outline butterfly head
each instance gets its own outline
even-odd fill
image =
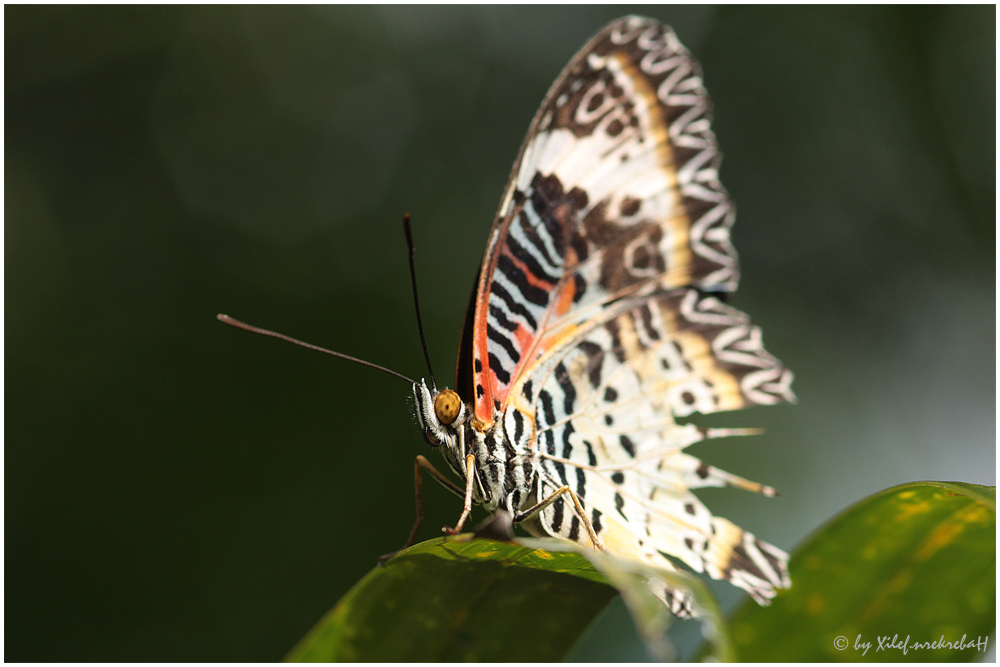
[[[425,380],[413,385],[417,419],[426,440],[429,444],[436,447],[441,445],[458,446],[458,430],[466,417],[466,407],[457,392],[449,389],[438,390],[427,386]]]

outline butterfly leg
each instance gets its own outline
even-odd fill
[[[416,519],[406,543],[400,550],[381,556],[378,561],[382,565],[400,551],[407,548],[413,544],[419,527],[423,519],[422,506],[422,470],[425,470],[447,489],[460,496],[464,496],[463,490],[446,476],[439,471],[422,455],[418,455],[415,460],[414,471],[415,504],[416,508]]]
[[[598,537],[590,519],[588,518],[576,493],[567,485],[556,490],[547,497],[535,505],[517,513],[514,517],[514,522],[518,523],[536,515],[555,501],[563,494],[569,494],[573,502],[577,514],[582,521],[588,532],[590,538],[594,547],[606,553],[611,553],[603,544]]]
[[[473,489],[475,456],[469,453],[466,457],[466,486],[464,494],[464,502],[463,511],[458,520],[454,528],[444,528],[442,531],[448,534],[456,534],[460,532],[465,522],[468,518],[471,512],[473,500]]]

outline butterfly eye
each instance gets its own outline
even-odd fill
[[[435,413],[437,418],[441,423],[446,425],[451,424],[456,420],[460,412],[461,406],[461,400],[458,394],[454,390],[445,389],[439,393],[435,400],[434,405]]]

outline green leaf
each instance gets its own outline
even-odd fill
[[[665,569],[634,560],[622,558],[571,542],[549,538],[529,538],[517,540],[521,544],[556,551],[571,551],[579,554],[588,560],[618,589],[651,656],[659,662],[676,660],[676,653],[667,638],[666,632],[675,619],[661,600],[654,595],[653,588],[661,590],[668,585],[674,589],[684,591],[691,599],[703,625],[702,633],[708,640],[711,658],[716,661],[732,661],[735,656],[718,605],[701,578],[687,572]]]
[[[327,614],[287,656],[287,661],[555,661],[563,658],[589,623],[617,592],[584,557],[574,553],[551,553],[511,543],[459,537],[433,539],[401,552],[386,564],[371,571]]]
[[[687,573],[668,571],[606,554],[574,543],[548,538],[502,542],[461,536],[432,539],[402,552],[367,575],[329,612],[285,658],[289,661],[518,661],[549,662],[563,659],[592,619],[620,591],[651,654],[658,659],[673,658],[673,650],[666,639],[666,630],[674,618],[663,603],[653,595],[649,581],[686,590],[702,614],[715,659],[731,659],[732,653],[716,603],[700,579]]]
[[[792,589],[780,592],[770,608],[746,603],[732,618],[730,628],[741,661],[953,661],[983,658],[982,642],[996,629],[996,515],[995,488],[960,483],[917,482],[890,488],[861,501],[827,523],[795,551],[790,563]],[[980,642],[971,648],[913,646],[917,642],[963,642]]]

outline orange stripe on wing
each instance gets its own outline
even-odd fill
[[[473,373],[475,398],[474,403],[475,418],[473,424],[478,430],[483,430],[493,424],[493,390],[492,373],[489,368],[487,326],[488,302],[492,279],[499,253],[488,251],[481,273],[478,288],[472,339],[473,349],[473,364],[477,361],[481,364],[481,370],[477,372],[474,365]],[[480,386],[484,390],[480,396]]]
[[[554,287],[553,283],[538,277],[532,273],[528,266],[510,252],[508,248],[504,248],[503,254],[523,273],[528,284],[532,286],[550,293]]]
[[[476,357],[483,360],[483,371],[475,375],[476,382],[484,387],[484,393],[482,397],[477,396],[475,404],[476,416],[482,424],[488,425],[493,422],[494,412],[493,402],[499,401],[502,406],[505,402],[510,390],[510,386],[502,385],[490,368],[488,362],[488,349],[486,307],[488,296],[477,310],[475,327]],[[526,283],[532,287],[551,293],[556,285],[534,274],[524,262],[512,254],[507,247],[503,247],[492,263],[495,270],[496,261],[501,253],[524,275]],[[527,361],[527,357],[538,333],[520,323],[514,333],[522,359],[515,369],[511,369],[511,386],[515,383]],[[567,311],[571,305],[574,291],[571,287],[565,307]],[[486,285],[480,284],[480,294],[487,294],[484,290]],[[566,298],[565,289],[560,292],[560,298]]]

